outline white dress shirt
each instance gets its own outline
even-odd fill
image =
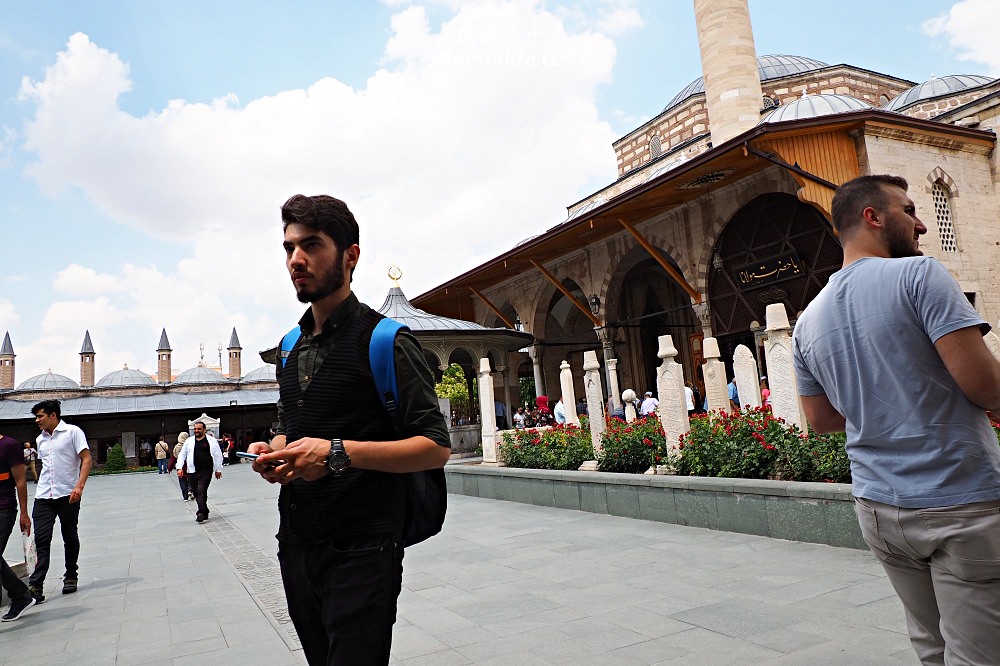
[[[35,498],[54,499],[69,496],[79,479],[81,467],[80,453],[88,448],[88,443],[82,429],[61,419],[51,434],[42,431],[36,440],[38,454],[43,466],[35,493]]]

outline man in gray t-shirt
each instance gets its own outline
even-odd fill
[[[882,564],[904,606],[911,642],[922,663],[1000,663],[1000,475],[1000,448],[984,410],[1000,408],[1000,363],[989,353],[981,337],[989,329],[946,269],[933,259],[921,257],[918,238],[928,230],[918,218],[904,179],[890,176],[864,176],[840,186],[833,202],[833,222],[844,248],[844,265],[796,322],[793,345],[798,387],[809,423],[818,432],[846,431],[858,520],[866,542]]]

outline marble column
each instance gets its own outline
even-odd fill
[[[609,391],[615,410],[623,405],[622,404],[617,366],[618,359],[606,359],[607,368],[607,372],[609,379]]]
[[[625,404],[624,410],[627,423],[637,420],[637,408],[636,404],[638,401],[637,395],[633,389],[626,389],[622,394],[622,399]]]
[[[758,408],[762,405],[758,372],[758,365],[751,351],[744,345],[738,345],[734,353],[734,374],[741,403],[740,407]]]
[[[713,337],[707,337],[704,341],[703,348],[706,361],[703,367],[703,371],[707,397],[710,410],[715,412],[724,411],[731,411],[728,392],[726,372],[724,363],[720,359],[720,353],[717,340]]]
[[[483,465],[497,465],[499,461],[497,453],[497,436],[494,405],[494,389],[489,358],[481,358],[478,376],[482,433]]]
[[[782,302],[766,306],[766,326],[768,338],[765,344],[765,353],[768,370],[768,383],[771,391],[770,400],[772,411],[775,417],[782,418],[788,423],[796,425],[805,432],[807,423],[798,393],[793,362],[791,332],[786,310]]]
[[[674,450],[678,449],[679,438],[690,429],[684,386],[683,368],[675,359],[678,353],[673,343],[671,335],[658,336],[658,357],[663,361],[657,372],[657,388],[659,399],[658,413],[664,432],[667,445]]]
[[[560,365],[560,383],[562,395],[562,400],[566,418],[566,424],[579,426],[579,419],[576,413],[576,403],[574,383],[571,367],[567,361],[563,360]]]
[[[544,374],[542,364],[542,360],[543,348],[539,345],[532,345],[529,349],[529,355],[532,361],[533,367],[536,398],[545,395],[544,378]]]
[[[594,455],[594,459],[584,462],[579,469],[583,471],[597,471],[599,467],[598,462],[602,449],[602,437],[606,429],[606,422],[604,416],[604,406],[603,389],[601,381],[600,365],[595,351],[585,351],[584,356],[584,383],[589,415],[588,420]]]

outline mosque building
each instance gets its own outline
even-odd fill
[[[179,432],[188,430],[192,420],[202,416],[215,434],[228,433],[245,445],[265,436],[273,424],[278,393],[274,366],[268,364],[242,375],[242,347],[234,328],[228,346],[228,373],[202,364],[174,375],[171,364],[172,350],[164,328],[156,349],[157,372],[155,376],[127,366],[109,373],[95,381],[96,354],[89,332],[85,333],[80,353],[80,382],[50,371],[15,383],[16,357],[9,332],[5,334],[0,350],[0,432],[23,441],[33,441],[39,433],[30,410],[33,405],[45,399],[60,399],[63,416],[84,430],[97,464],[104,463],[109,449],[116,443],[122,443],[127,458],[135,458],[142,440],[155,443],[162,434],[173,445]]]
[[[901,174],[928,230],[920,246],[952,272],[970,301],[988,322],[1000,318],[1000,173],[995,132],[1000,120],[1000,80],[972,75],[939,76],[920,83],[846,64],[830,64],[799,55],[756,55],[746,0],[694,0],[703,75],[675,94],[657,116],[612,143],[619,172],[616,181],[568,207],[567,219],[412,299],[414,305],[428,312],[494,326],[521,327],[535,336],[528,354],[511,353],[505,363],[514,381],[534,379],[536,394],[559,394],[559,365],[565,358],[577,371],[577,396],[582,393],[582,352],[599,349],[605,360],[616,359],[620,386],[640,391],[656,387],[657,336],[671,334],[687,379],[699,382],[704,337],[717,338],[725,361],[740,343],[762,355],[766,305],[783,303],[792,322],[842,264],[842,251],[831,224],[831,200],[837,185],[862,174]]]

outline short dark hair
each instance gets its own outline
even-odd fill
[[[61,418],[61,404],[59,400],[51,399],[45,400],[39,402],[33,406],[31,412],[37,416],[38,411],[43,411],[47,414],[55,414],[55,416]]]
[[[359,227],[355,217],[343,201],[327,195],[307,196],[298,193],[287,200],[280,208],[284,231],[290,223],[302,224],[326,234],[333,239],[339,251],[342,252],[352,245],[359,243]]]
[[[908,189],[908,182],[902,177],[884,174],[860,176],[847,182],[837,189],[832,202],[832,211],[833,225],[841,237],[852,232],[861,222],[863,210],[867,207],[881,207],[885,205],[886,197],[885,186],[898,187],[904,191]]]

